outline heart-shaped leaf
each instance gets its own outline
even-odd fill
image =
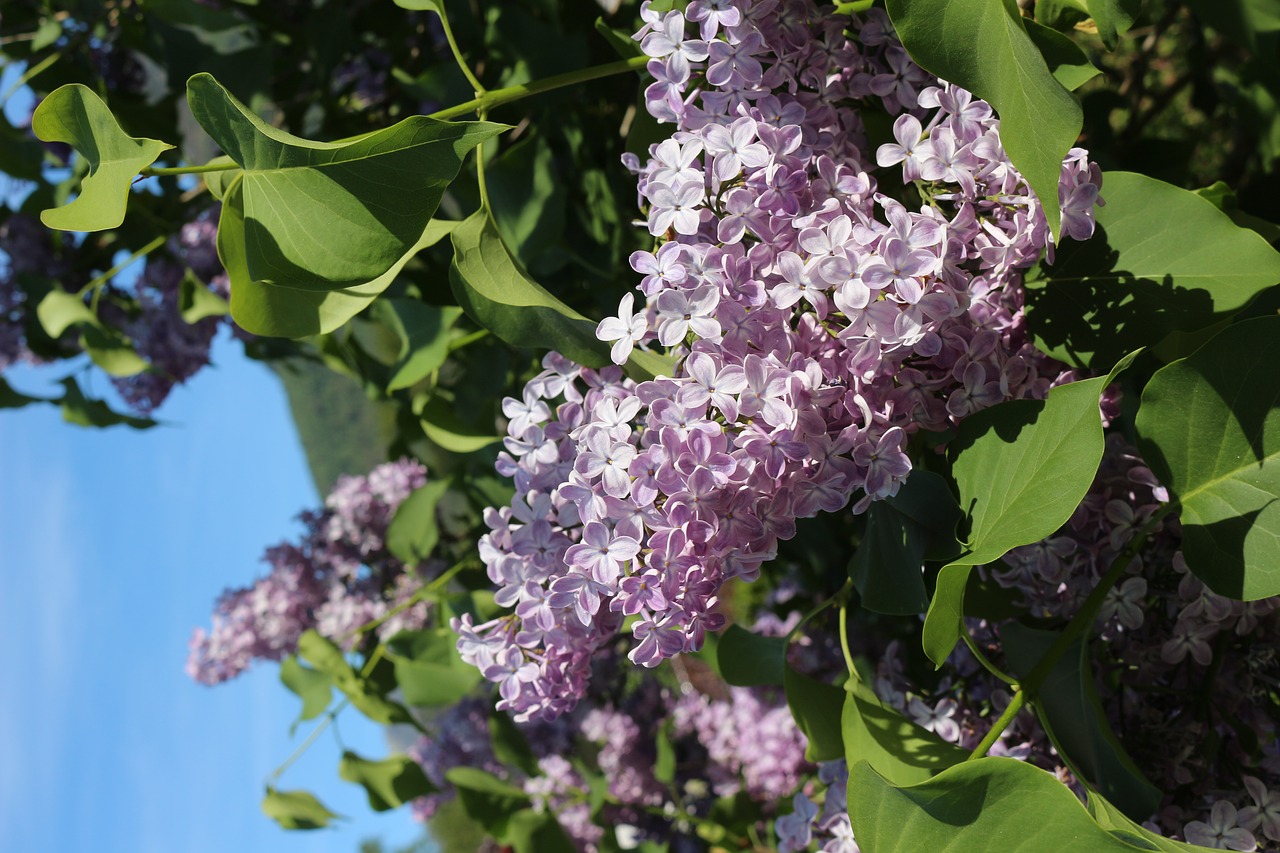
[[[1274,358],[1280,357],[1280,316],[1251,319],[1229,327],[1190,356],[1161,368],[1145,387],[1136,423],[1143,458],[1180,503],[1183,553],[1189,569],[1218,594],[1248,601],[1280,594],[1280,379],[1276,375]]]
[[[861,761],[867,762],[894,785],[907,785],[925,781],[944,769],[964,761],[968,753],[909,720],[893,708],[884,705],[869,687],[852,677],[845,688],[846,693],[842,714],[842,730],[846,761],[850,768]]]
[[[76,198],[65,206],[41,211],[41,221],[49,228],[72,231],[100,231],[118,227],[123,223],[131,184],[137,175],[173,145],[158,140],[132,137],[124,132],[109,109],[92,90],[82,84],[69,84],[60,87],[46,97],[37,108],[32,119],[32,131],[42,141],[68,143],[85,159],[88,169]]]

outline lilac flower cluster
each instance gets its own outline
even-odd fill
[[[658,249],[632,255],[645,305],[635,313],[632,293],[597,332],[622,363],[636,345],[661,344],[679,357],[674,376],[635,384],[614,368],[590,371],[551,354],[519,400],[505,401],[510,433],[497,469],[517,483],[512,506],[488,513],[481,552],[502,603],[516,613],[485,624],[457,623],[460,653],[501,686],[501,705],[523,719],[564,713],[582,695],[592,652],[634,616],[632,662],[647,666],[700,647],[706,631],[720,628],[717,593],[728,578],[754,579],[800,518],[892,496],[911,469],[905,442],[918,429],[939,429],[1002,399],[1044,395],[1059,370],[1024,340],[1019,275],[1050,242],[1040,203],[1005,156],[990,107],[912,66],[879,12],[853,21],[795,2],[736,0],[658,14],[645,6],[646,25],[637,35],[656,81],[645,93],[649,110],[677,128],[643,163],[630,159]],[[875,157],[882,168],[898,167],[926,201],[918,213],[875,191],[860,110],[876,103],[896,115],[897,145],[882,146]],[[1065,160],[1059,194],[1069,235],[1088,237],[1101,174],[1078,149]]]
[[[160,257],[149,258],[135,289],[139,313],[124,324],[123,330],[133,339],[136,351],[150,364],[150,369],[130,377],[112,379],[113,383],[130,408],[148,415],[161,405],[175,386],[184,383],[210,363],[210,348],[221,322],[220,317],[207,317],[190,324],[181,315],[181,285],[188,269],[218,295],[228,298],[227,279],[216,254],[216,210],[206,212],[182,227],[167,246],[175,261]]]
[[[264,558],[272,570],[249,587],[225,591],[216,606],[211,630],[196,628],[191,640],[187,671],[193,679],[212,686],[239,675],[257,659],[278,660],[295,651],[299,636],[310,628],[337,642],[346,644],[349,633],[410,598],[423,580],[385,550],[385,535],[397,507],[415,490],[426,483],[426,469],[417,461],[404,459],[379,466],[367,475],[341,477],[319,511],[306,511],[299,516],[307,529],[300,539],[268,549]],[[378,627],[379,637],[389,637],[403,630],[421,628],[429,615],[425,601],[401,612]]]

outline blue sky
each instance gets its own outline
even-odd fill
[[[263,780],[307,734],[307,726],[288,736],[299,702],[278,683],[275,665],[262,666],[225,685],[210,689],[191,682],[182,671],[192,627],[207,624],[214,599],[226,586],[246,584],[263,571],[263,548],[297,534],[296,513],[318,503],[280,385],[265,367],[245,359],[238,344],[222,337],[214,350],[215,364],[176,391],[159,413],[165,425],[141,433],[122,427],[94,431],[65,424],[51,405],[0,411],[0,641],[9,656],[0,676],[0,846],[5,849],[108,853],[357,851],[361,839],[380,835],[388,844],[407,843],[420,833],[406,811],[371,814],[362,790],[337,779],[340,748],[328,732],[282,778],[280,787],[311,789],[335,811],[353,818],[334,830],[286,834],[259,812]],[[388,753],[382,730],[350,711],[340,716],[338,729],[346,746],[374,758]],[[47,383],[68,371],[12,369],[6,376],[20,391],[49,393]],[[97,396],[110,386],[99,371],[87,384]]]

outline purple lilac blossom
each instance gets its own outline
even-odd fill
[[[636,616],[631,661],[646,666],[700,647],[707,630],[719,630],[718,590],[730,578],[754,579],[801,518],[893,496],[912,468],[904,444],[917,430],[943,430],[977,409],[1011,398],[1043,396],[1052,383],[1071,378],[1026,341],[1021,310],[1021,273],[1050,244],[1041,204],[1004,154],[990,107],[911,66],[881,12],[860,20],[820,14],[808,2],[737,2],[692,12],[714,38],[702,40],[678,10],[659,15],[646,5],[639,39],[662,86],[647,97],[653,115],[676,126],[645,163],[629,156],[653,236],[666,239],[655,253],[632,255],[646,305],[633,313],[633,294],[597,332],[621,361],[634,346],[667,345],[679,360],[673,375],[635,384],[616,367],[588,370],[551,353],[517,405],[533,415],[513,419],[497,468],[517,484],[512,505],[488,511],[480,550],[501,601],[515,613],[478,625],[465,618],[456,623],[462,657],[506,681],[500,707],[523,719],[563,714],[585,692],[592,652],[617,634],[624,616]],[[928,199],[917,213],[878,193],[857,102],[877,98],[893,114],[906,105],[930,137],[911,141]],[[1073,199],[1071,233],[1085,237],[1093,213],[1072,192],[1101,178],[1080,149],[1064,160],[1061,196]],[[532,666],[514,681],[495,662],[513,648]],[[881,150],[882,168],[899,168],[895,150]],[[848,26],[869,33],[860,44],[845,37]]]
[[[385,534],[397,507],[413,491],[426,483],[426,469],[417,461],[405,459],[380,465],[365,476],[340,477],[321,510],[304,512],[300,517],[307,529],[300,539],[268,549],[264,557],[272,570],[249,587],[226,591],[217,603],[210,629],[196,628],[191,640],[187,671],[193,679],[212,686],[236,677],[256,660],[278,660],[295,651],[299,636],[310,628],[343,645],[351,631],[380,616],[412,595],[423,580],[385,550]],[[427,602],[420,602],[379,626],[378,635],[386,639],[402,630],[422,628],[428,617]]]

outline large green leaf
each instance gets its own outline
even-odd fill
[[[786,637],[769,637],[757,634],[733,623],[720,637],[715,653],[721,675],[728,684],[741,686],[783,685],[787,642]]]
[[[377,761],[366,759],[350,751],[345,751],[339,769],[339,775],[343,780],[362,785],[366,790],[370,806],[375,811],[385,811],[397,808],[412,800],[438,790],[430,782],[417,762],[405,755],[396,755]]]
[[[1207,850],[1205,848],[1173,840],[1156,834],[1134,822],[1107,800],[1093,792],[1089,792],[1087,800],[1087,809],[1099,825],[1114,836],[1131,844],[1140,849],[1162,851],[1166,853],[1190,853]]]
[[[486,122],[443,122],[422,116],[409,117],[391,127],[346,142],[326,143],[298,138],[266,124],[208,74],[197,74],[188,81],[188,100],[194,117],[243,171],[236,205],[242,218],[222,221],[219,226],[244,229],[244,273],[253,282],[321,293],[365,286],[414,254],[448,184],[456,177],[464,156],[477,145],[501,132],[505,126]]]
[[[895,786],[864,761],[851,766],[848,785],[849,811],[855,837],[862,849],[879,853],[971,853],[988,850],[1003,853],[1128,853],[1153,848],[1136,835],[1103,828],[1055,776],[1026,762],[1004,757],[987,757],[953,766],[925,782],[906,787]],[[1199,850],[1185,845],[1180,849]]]
[[[1013,548],[1034,543],[1054,533],[1074,512],[1094,479],[1104,446],[1099,400],[1103,390],[1132,360],[1132,355],[1119,362],[1109,375],[1052,388],[1045,401],[1019,400],[1006,402],[972,415],[962,423],[948,450],[962,510],[968,514],[967,553],[942,568],[924,626],[923,643],[927,655],[940,667],[958,641],[964,613],[963,596],[971,567],[996,561]]]
[[[1181,504],[1182,548],[1189,568],[1218,594],[1248,601],[1280,594],[1280,378],[1274,369],[1280,352],[1280,316],[1247,320],[1229,327],[1192,355],[1160,369],[1146,386],[1136,421],[1140,449],[1151,468]]]
[[[245,242],[242,180],[236,180],[229,187],[222,209],[217,237],[218,253],[231,281],[231,313],[237,325],[251,333],[270,336],[297,338],[332,332],[365,308],[394,281],[414,254],[436,243],[450,232],[456,223],[436,220],[428,222],[415,246],[380,276],[359,286],[324,292],[280,287],[253,280],[248,273]]]
[[[1085,243],[1068,242],[1059,248],[1055,263],[1027,282],[1028,325],[1041,348],[1066,362],[1099,370],[1136,346],[1157,344],[1172,332],[1191,332],[1212,325],[1244,307],[1258,293],[1280,281],[1280,254],[1255,232],[1238,226],[1203,196],[1142,175],[1123,172],[1106,172],[1103,187],[1106,206],[1097,209],[1098,232]]]
[[[412,493],[398,506],[387,531],[386,544],[391,553],[407,565],[413,566],[430,557],[439,539],[439,527],[435,511],[440,499],[450,486],[449,479],[436,479],[429,482]]]
[[[441,397],[434,396],[425,401],[420,410],[420,424],[425,434],[430,441],[445,450],[460,454],[470,453],[501,441],[502,437],[495,434],[493,429],[482,429],[463,422],[449,403]]]
[[[870,688],[854,677],[845,686],[846,693],[842,714],[842,732],[847,765],[851,767],[861,761],[867,762],[894,785],[907,785],[925,781],[944,769],[965,760],[968,753],[909,720],[894,709],[883,704]]]
[[[528,276],[507,248],[490,215],[482,209],[457,226],[452,235],[455,257],[450,269],[450,281],[459,304],[478,323],[511,345],[556,350],[580,364],[599,367],[609,363],[609,346],[595,337],[597,324],[569,307]],[[635,350],[627,365],[628,372],[640,377],[671,374],[671,363],[663,357]]]
[[[866,532],[849,565],[850,575],[865,607],[875,612],[897,615],[917,614],[925,610],[930,602],[921,572],[924,559],[946,560],[959,555],[954,531],[961,514],[945,481],[937,475],[921,469],[912,472],[894,497],[872,503],[866,514]]]
[[[512,819],[517,813],[531,805],[531,800],[525,792],[499,779],[491,774],[476,768],[459,766],[446,771],[446,779],[457,788],[458,796],[470,817],[479,822],[500,841],[505,837]]]
[[[1007,154],[1040,199],[1054,236],[1058,235],[1060,219],[1057,190],[1063,159],[1081,131],[1083,116],[1080,105],[1052,74],[1043,56],[1029,35],[1014,0],[888,0],[887,8],[904,46],[921,67],[991,103],[1001,118],[1000,137]]]
[[[399,704],[385,698],[383,686],[356,673],[348,663],[339,647],[313,630],[308,630],[301,635],[298,644],[298,655],[318,670],[331,676],[334,685],[350,700],[351,704],[372,720],[383,724],[408,722],[410,718],[405,708]]]
[[[119,227],[124,220],[130,188],[135,177],[173,145],[158,140],[132,137],[124,132],[109,109],[94,92],[82,84],[68,84],[58,88],[42,101],[33,115],[32,128],[37,137],[46,142],[61,142],[71,145],[84,159],[88,168],[77,197],[62,207],[41,211],[41,221],[49,228],[73,231],[99,231]]]
[[[103,401],[85,397],[74,377],[69,377],[61,381],[64,389],[64,394],[60,401],[63,418],[67,422],[83,426],[106,427],[123,424],[138,429],[146,429],[156,425],[156,421],[122,414],[114,411]]]
[[[268,786],[267,790],[261,805],[263,812],[274,820],[283,828],[289,830],[308,830],[326,827],[335,818],[341,817],[325,807],[314,795],[302,790],[281,791]]]
[[[1119,37],[1129,30],[1141,11],[1143,0],[1088,0],[1087,8],[1097,27],[1098,33],[1108,50],[1114,50],[1118,43]]]
[[[1120,808],[1124,813],[1137,820],[1147,820],[1161,803],[1162,792],[1150,783],[1129,757],[1113,731],[1103,711],[1083,640],[1077,639],[1055,665],[1038,689],[1035,698],[1035,709],[1059,754],[1064,757],[1078,777]],[[1021,678],[1027,678],[1059,637],[1057,632],[1033,629],[1013,621],[1000,629],[1003,647],[1013,672]]]

